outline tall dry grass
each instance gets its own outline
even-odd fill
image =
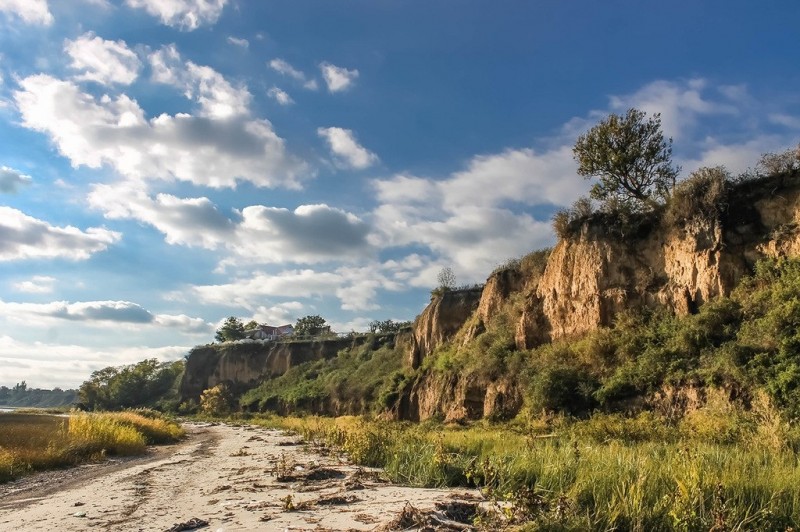
[[[506,509],[508,515],[523,516],[529,530],[796,530],[800,522],[800,460],[787,438],[794,438],[791,425],[776,418],[775,408],[763,403],[752,415],[713,403],[705,410],[677,423],[649,414],[633,417],[601,415],[579,422],[562,418],[497,425],[479,423],[468,427],[372,421],[359,418],[264,418],[256,423],[290,430],[341,449],[356,463],[383,467],[392,480],[419,487],[476,486]],[[497,528],[498,523],[488,523],[487,529]]]
[[[75,413],[65,416],[29,414],[0,414],[0,482],[8,481],[30,472],[69,466],[88,461],[100,459],[107,455],[129,456],[143,453],[147,445],[177,441],[183,434],[183,430],[176,424],[161,418],[148,417],[133,412],[95,414]]]

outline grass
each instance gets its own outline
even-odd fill
[[[147,444],[177,441],[183,434],[183,430],[175,424],[161,418],[146,417],[140,413],[129,412],[99,414],[77,413],[63,416],[23,413],[0,414],[0,483],[12,480],[30,472],[69,466],[102,458],[107,455],[117,455],[124,456],[141,454],[145,451]]]
[[[800,525],[800,462],[789,444],[775,448],[757,425],[734,443],[716,443],[696,438],[691,427],[646,415],[642,417],[602,416],[581,421],[562,418],[500,424],[477,423],[468,427],[377,421],[354,417],[332,418],[261,418],[252,422],[302,433],[307,439],[325,442],[344,451],[355,463],[382,467],[394,481],[419,487],[478,486],[504,509],[506,523],[515,522],[532,530],[787,530]],[[498,524],[485,523],[490,530]]]

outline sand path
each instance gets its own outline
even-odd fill
[[[157,448],[147,457],[79,467],[68,471],[45,473],[0,486],[0,530],[32,531],[37,530],[79,531],[84,530],[167,531],[175,525],[196,518],[209,522],[205,530],[220,531],[247,530],[376,530],[396,517],[407,503],[421,509],[431,509],[435,503],[479,496],[477,492],[406,488],[383,482],[375,470],[365,470],[345,463],[324,449],[312,449],[277,431],[255,427],[197,423],[185,425],[190,436],[181,444]]]

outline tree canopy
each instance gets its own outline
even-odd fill
[[[325,319],[318,315],[310,315],[298,319],[294,327],[294,334],[298,336],[315,336],[327,331],[329,329]]]
[[[221,342],[232,341],[242,339],[246,336],[244,323],[241,320],[233,316],[227,318],[220,328],[216,331],[215,338],[216,341]]]
[[[621,201],[639,207],[651,208],[656,204],[668,198],[681,168],[672,166],[672,139],[665,139],[661,129],[661,120],[659,112],[648,119],[645,112],[632,108],[624,116],[612,114],[578,138],[573,149],[574,158],[578,164],[578,174],[587,178],[597,177],[599,181],[592,187],[590,194],[593,199],[605,202]]]

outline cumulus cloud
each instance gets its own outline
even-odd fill
[[[70,260],[85,260],[95,253],[106,249],[121,238],[121,234],[102,228],[88,228],[85,232],[73,226],[59,227],[53,226],[46,222],[29,216],[18,210],[8,207],[0,206],[0,261],[53,258],[64,258]]]
[[[299,187],[299,178],[307,173],[307,166],[287,154],[283,140],[275,134],[269,122],[242,116],[219,117],[239,111],[228,99],[215,93],[214,82],[204,86],[206,71],[202,69],[198,90],[203,111],[200,116],[184,114],[163,114],[148,120],[138,103],[125,95],[95,97],[82,91],[75,83],[40,74],[22,79],[14,97],[25,127],[47,134],[61,154],[69,159],[74,167],[83,166],[98,168],[107,165],[129,179],[146,179],[179,180],[212,187],[235,187],[237,180],[248,181],[258,186],[274,186]],[[227,86],[222,84],[222,92],[226,94]]]
[[[192,31],[203,25],[214,24],[220,16],[228,0],[126,0],[127,5],[133,8],[142,8],[149,14],[160,19],[163,24],[187,31]]]
[[[246,207],[226,217],[208,197],[182,198],[162,193],[150,196],[141,184],[130,182],[113,185],[95,185],[88,197],[89,205],[103,212],[108,219],[133,219],[149,224],[164,234],[166,243],[203,247],[209,249],[227,249],[232,254],[223,264],[294,262],[299,263],[312,263],[330,260],[342,260],[351,261],[365,256],[372,252],[368,239],[370,226],[356,215],[324,204],[300,206],[293,210],[256,205]]]
[[[212,249],[231,238],[235,229],[234,223],[220,212],[208,198],[180,198],[167,194],[157,194],[155,198],[151,198],[142,187],[137,187],[132,183],[113,185],[95,185],[88,197],[89,204],[104,213],[108,219],[135,219],[153,226],[164,234],[167,243],[202,247]]]
[[[537,220],[526,210],[538,207],[551,211],[553,206],[567,206],[588,189],[588,184],[576,176],[570,147],[564,145],[541,151],[530,149],[507,150],[497,154],[477,156],[470,160],[464,169],[441,179],[401,175],[373,181],[379,205],[373,213],[377,234],[372,236],[375,246],[425,246],[454,268],[465,281],[477,281],[501,261],[553,243],[549,219]]]
[[[297,319],[303,315],[302,312],[305,307],[300,301],[289,301],[269,306],[262,305],[255,308],[253,315],[253,319],[260,323],[264,323],[274,325],[293,324]]]
[[[14,193],[18,191],[20,187],[30,184],[32,180],[31,177],[7,166],[0,166],[0,192],[7,193]]]
[[[25,293],[42,294],[51,293],[54,289],[56,279],[49,276],[35,276],[28,280],[11,284],[14,291]]]
[[[355,69],[351,70],[331,64],[323,61],[319,66],[330,93],[345,91],[352,87],[359,75],[359,71]]]
[[[379,289],[395,291],[403,289],[404,285],[393,278],[391,268],[378,263],[371,263],[363,266],[353,267],[341,267],[331,271],[317,271],[310,269],[287,270],[274,274],[259,272],[218,285],[197,285],[188,287],[187,292],[202,303],[245,308],[251,310],[261,309],[264,299],[275,298],[290,298],[335,297],[340,300],[342,309],[355,311],[362,310],[369,310],[377,308],[375,298]]]
[[[230,83],[219,73],[207,66],[201,66],[189,61],[184,63],[174,44],[163,47],[149,56],[154,81],[174,86],[182,90],[187,98],[197,101],[200,106],[201,115],[206,117],[224,119],[247,114],[250,101],[252,97],[246,87],[242,86],[235,87]]]
[[[17,17],[27,24],[33,24],[49,26],[53,23],[53,17],[48,6],[47,0],[0,0],[0,13],[5,13]]]
[[[318,86],[316,79],[307,78],[306,74],[292,66],[291,64],[284,60],[279,58],[274,58],[267,64],[271,69],[300,83],[307,89],[312,90],[317,90]]]
[[[65,51],[71,58],[71,68],[82,72],[76,79],[93,81],[105,85],[115,84],[128,85],[135,81],[141,66],[141,62],[135,53],[122,40],[114,41],[106,40],[96,36],[93,32],[89,32],[72,41],[65,41]]]
[[[709,85],[705,79],[697,78],[683,81],[658,80],[650,83],[630,94],[610,97],[610,107],[612,111],[619,113],[633,107],[651,114],[661,113],[662,127],[666,136],[677,138],[688,128],[693,126],[701,116],[724,114],[735,115],[740,111],[731,100],[743,97],[741,90],[726,90],[720,91],[729,101],[711,99],[705,92]]]
[[[350,260],[362,257],[369,252],[367,237],[370,229],[368,224],[353,214],[324,204],[312,205],[302,205],[293,210],[261,206],[248,206],[241,211],[242,220],[237,229],[237,238],[229,245],[240,259],[263,263],[287,262],[308,263],[333,259]]]
[[[329,127],[327,128],[318,128],[317,132],[319,136],[323,138],[327,141],[329,148],[338,161],[351,168],[358,169],[365,169],[379,161],[377,156],[359,144],[351,130],[337,127]]]
[[[275,100],[281,105],[285,106],[290,105],[294,103],[294,101],[289,94],[277,87],[273,87],[269,89],[267,93],[269,97],[273,98]]]

